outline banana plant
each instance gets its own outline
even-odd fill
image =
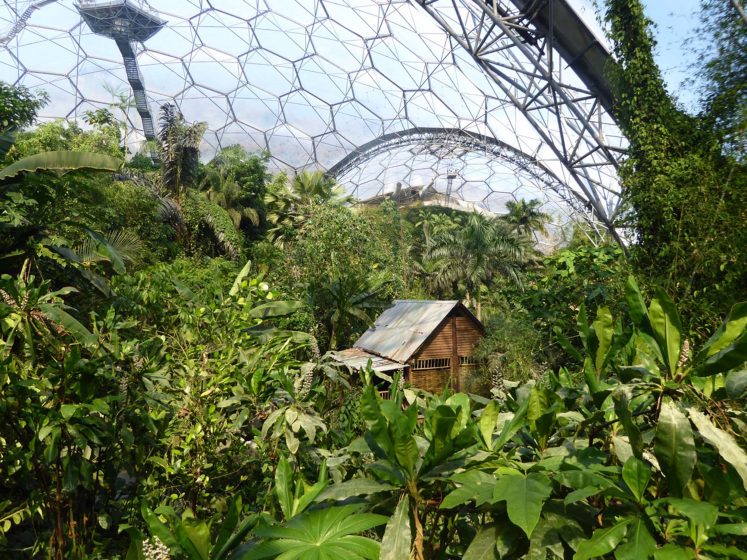
[[[49,171],[64,172],[74,170],[117,171],[123,164],[122,160],[102,154],[67,151],[52,151],[36,154],[23,158],[0,170],[0,186],[4,182],[26,172]]]

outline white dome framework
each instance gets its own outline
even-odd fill
[[[132,96],[132,106],[124,108],[130,132],[126,141],[132,150],[153,133],[152,118],[162,103],[174,101],[188,120],[208,122],[203,152],[208,155],[225,146],[239,144],[250,150],[268,150],[274,167],[294,170],[322,167],[362,200],[394,191],[397,183],[432,187],[493,212],[501,212],[509,199],[541,198],[552,212],[580,214],[613,232],[622,194],[616,173],[627,144],[610,115],[611,93],[604,73],[611,56],[566,0],[193,0],[138,2],[131,0],[5,0],[0,9],[0,80],[46,91],[50,99],[42,118],[76,118],[88,110],[113,106],[112,90]]]

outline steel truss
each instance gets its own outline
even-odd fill
[[[545,203],[568,215],[558,204],[560,197],[578,214],[613,232],[621,195],[617,172],[627,144],[610,115],[612,95],[605,71],[611,56],[564,0],[250,0],[235,3],[192,0],[183,2],[124,0],[17,0],[0,7],[0,23],[11,30],[0,43],[0,78],[51,92],[50,110],[42,118],[75,117],[87,109],[110,106],[110,94],[102,87],[110,78],[132,88],[136,105],[127,117],[133,124],[126,141],[132,150],[155,133],[149,107],[174,101],[188,118],[208,121],[203,154],[208,157],[224,146],[240,144],[250,150],[268,150],[273,170],[327,169],[355,193],[383,192],[398,181],[421,180],[420,172],[435,178],[433,184],[472,203],[480,201],[499,212],[503,193],[517,199],[542,190]],[[119,53],[94,33],[113,40]]]
[[[352,170],[361,166],[378,155],[417,146],[419,150],[438,155],[447,153],[454,154],[458,157],[460,153],[477,152],[511,164],[516,171],[530,176],[547,189],[554,191],[578,213],[582,215],[587,214],[588,202],[577,192],[568,188],[558,176],[540,161],[493,137],[477,133],[454,128],[416,127],[405,130],[386,134],[356,148],[327,171],[328,176],[339,178]]]
[[[563,61],[571,67],[592,50],[598,56],[601,47],[597,42],[584,46],[578,41],[558,36],[558,16],[573,18],[564,0],[547,0],[541,1],[515,0],[514,5],[495,0],[488,2],[481,0],[415,0],[448,34],[457,46],[465,49],[505,95],[505,99],[520,111],[567,170],[571,179],[591,206],[596,217],[614,234],[614,221],[620,208],[620,190],[617,179],[617,170],[625,153],[626,143],[608,112],[612,100],[598,66],[591,71],[563,72]],[[576,59],[568,59],[575,51]]]

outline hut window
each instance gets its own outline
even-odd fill
[[[479,362],[478,361],[475,357],[471,356],[460,356],[459,359],[460,366],[470,366],[475,365]]]
[[[413,369],[416,370],[444,369],[451,368],[451,358],[438,358],[420,359],[416,360]]]

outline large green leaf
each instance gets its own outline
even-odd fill
[[[251,268],[251,262],[249,259],[242,268],[236,277],[229,292],[229,296],[234,296],[238,294],[241,288],[242,283],[249,273]]]
[[[388,518],[382,515],[358,513],[360,506],[345,506],[312,511],[296,516],[284,526],[261,526],[254,530],[254,534],[266,540],[245,554],[242,560],[256,560],[276,557],[284,553],[284,558],[302,558],[306,560],[342,558],[353,560],[377,560],[380,552],[379,543],[369,538],[357,536],[357,534],[387,523]]]
[[[253,515],[242,521],[234,531],[239,513],[241,515],[240,500],[238,499],[231,503],[230,508],[234,510],[234,514],[229,513],[229,518],[220,526],[218,536],[211,550],[211,560],[225,560],[233,557],[236,553],[246,536],[255,526],[259,517],[258,515]]]
[[[690,560],[695,558],[695,552],[691,548],[683,547],[673,544],[667,544],[654,552],[654,560]]]
[[[556,520],[550,521],[543,518],[533,532],[530,539],[530,545],[524,560],[545,560],[552,555],[558,558],[565,558],[563,541],[557,529]]]
[[[210,528],[208,524],[203,521],[192,518],[185,518],[176,528],[176,532],[180,542],[181,547],[188,552],[189,560],[210,560]]]
[[[389,520],[386,526],[381,545],[380,560],[408,560],[410,554],[412,539],[409,511],[409,497],[403,493],[393,515]]]
[[[577,552],[573,555],[573,560],[587,560],[592,558],[601,557],[611,552],[615,549],[625,536],[628,524],[632,521],[628,519],[608,528],[597,529],[589,540],[580,543]]]
[[[110,171],[116,171],[122,166],[123,161],[106,155],[93,153],[64,151],[50,151],[29,156],[14,163],[0,171],[0,181],[14,177],[23,172],[50,171],[89,170]]]
[[[705,440],[717,450],[721,458],[733,466],[742,479],[745,489],[747,489],[747,453],[737,443],[732,435],[717,427],[711,422],[709,418],[695,408],[688,408],[687,410],[691,420],[697,429],[701,436]]]
[[[635,457],[630,457],[623,466],[622,473],[622,478],[627,485],[631,492],[639,503],[643,501],[646,489],[651,478],[651,469],[647,464]]]
[[[703,363],[697,364],[694,370],[694,375],[704,376],[727,372],[732,369],[742,366],[747,360],[747,332],[743,332],[739,337],[716,353],[708,357]]]
[[[226,515],[218,530],[218,533],[215,541],[214,548],[217,551],[223,547],[229,539],[237,524],[242,508],[242,501],[240,497],[235,498],[237,499],[232,500],[228,507]]]
[[[598,375],[602,371],[611,345],[614,331],[613,326],[613,317],[608,307],[600,307],[597,311],[596,320],[592,323],[592,327],[597,337],[598,343],[594,360],[595,369]]]
[[[676,307],[670,298],[661,290],[657,290],[656,295],[649,308],[649,316],[654,336],[662,351],[665,363],[671,375],[675,373],[681,352],[681,343],[680,334],[682,329],[680,319]]]
[[[665,400],[662,405],[655,436],[654,453],[667,480],[672,494],[681,495],[683,489],[690,479],[696,462],[696,453],[692,429],[685,415],[670,402]]]
[[[747,560],[747,552],[741,547],[730,546],[726,545],[705,543],[702,547],[702,551],[706,553],[714,553],[709,555],[710,558],[716,557],[721,558],[727,558],[730,560]]]
[[[744,333],[747,328],[747,302],[742,302],[734,305],[724,321],[703,346],[696,356],[695,361],[698,362],[719,352],[728,346]]]
[[[583,362],[583,355],[575,348],[564,334],[559,326],[554,326],[553,331],[557,341],[561,347],[570,357],[579,362]]]
[[[552,486],[548,477],[542,474],[534,473],[527,475],[518,472],[500,476],[495,486],[493,495],[496,500],[505,500],[507,504],[507,510],[510,521],[520,527],[525,533],[529,537],[539,520],[543,504],[552,492]]]
[[[714,526],[713,529],[715,533],[723,535],[733,535],[738,536],[747,537],[747,522],[743,523],[721,524]]]
[[[302,302],[294,301],[274,301],[259,305],[251,309],[250,313],[250,317],[263,319],[268,318],[275,318],[289,315],[295,312],[303,306]]]
[[[496,429],[497,422],[500,412],[500,407],[497,401],[491,400],[488,404],[482,411],[479,422],[479,429],[483,442],[488,450],[492,450],[493,440],[493,436]]]
[[[625,541],[625,543],[617,547],[614,553],[616,560],[647,560],[653,554],[656,549],[656,542],[650,533],[646,526],[645,520],[641,518],[637,518],[628,529]]]
[[[329,485],[316,497],[315,501],[319,502],[327,500],[345,500],[353,496],[368,495],[380,492],[395,490],[396,486],[391,485],[364,478],[357,478],[342,482]]]
[[[390,425],[390,429],[393,439],[393,444],[394,454],[398,465],[412,478],[415,474],[416,465],[419,457],[419,452],[416,440],[412,432],[412,427],[406,415],[398,414],[394,418],[394,422]],[[387,401],[382,404],[382,410],[386,411],[387,407],[392,405],[396,401]]]
[[[650,332],[650,327],[647,308],[638,286],[633,276],[629,276],[626,283],[625,298],[629,311],[630,316],[636,326],[645,332]]]
[[[563,485],[575,490],[569,493],[564,500],[565,504],[569,504],[603,492],[624,497],[624,494],[609,480],[605,477],[589,469],[581,470],[565,470],[557,473],[556,480]]]
[[[440,508],[445,509],[453,508],[462,505],[471,501],[475,501],[476,507],[492,501],[495,482],[495,476],[478,470],[471,470],[466,472],[458,473],[450,477],[450,480],[459,485],[459,486],[445,497],[441,503]]]
[[[38,308],[49,320],[63,328],[75,338],[79,342],[85,345],[91,345],[96,343],[97,339],[91,332],[76,319],[69,314],[57,304],[39,304]]]
[[[739,371],[733,371],[728,374],[725,381],[725,388],[730,398],[735,399],[741,398],[747,390],[747,370],[743,370]]]
[[[513,418],[504,424],[500,434],[494,445],[494,449],[501,450],[506,443],[524,426],[528,407],[528,398],[522,404],[518,410],[514,414]]]
[[[439,405],[432,413],[428,414],[426,421],[430,429],[431,436],[431,440],[429,448],[427,452],[427,459],[430,464],[437,464],[441,459],[450,454],[453,447],[452,443],[453,441],[452,431],[457,423],[457,414],[454,409],[449,406],[443,405]],[[410,437],[406,441],[412,441],[412,446],[414,446],[415,439]],[[413,454],[412,459],[417,461],[417,454]],[[410,434],[403,434],[403,436]]]
[[[278,501],[285,518],[289,519],[293,517],[293,504],[294,500],[293,487],[293,472],[290,464],[286,457],[281,455],[280,459],[277,466],[275,474],[275,489]]]
[[[143,518],[146,523],[151,534],[158,539],[173,552],[178,552],[180,548],[179,544],[174,536],[165,524],[159,519],[157,515],[150,510],[144,503],[141,507],[141,513]]]
[[[497,528],[495,524],[490,524],[480,527],[461,560],[494,560],[498,558],[498,554],[496,548],[497,532]]]
[[[142,540],[140,536],[136,533],[134,529],[130,529],[130,543],[124,560],[146,560],[143,554],[142,545]]]
[[[311,486],[300,483],[303,488],[303,494],[294,500],[294,514],[296,514],[304,511],[315,501],[318,496],[326,487],[329,483],[327,476],[326,460],[320,469],[319,480]]]
[[[643,440],[640,430],[634,421],[630,409],[630,402],[628,393],[624,388],[619,388],[613,392],[612,397],[614,404],[614,408],[620,422],[623,426],[633,453],[637,458],[641,459],[643,451]]]
[[[588,322],[586,307],[584,303],[580,304],[578,313],[576,326],[581,336],[580,338],[585,350],[590,354],[594,354],[594,348],[591,347],[590,343],[593,343]]]
[[[703,526],[706,530],[716,524],[719,514],[719,508],[711,503],[699,501],[689,498],[665,498],[660,501],[669,504],[674,512],[682,515],[687,518],[695,525]]]

